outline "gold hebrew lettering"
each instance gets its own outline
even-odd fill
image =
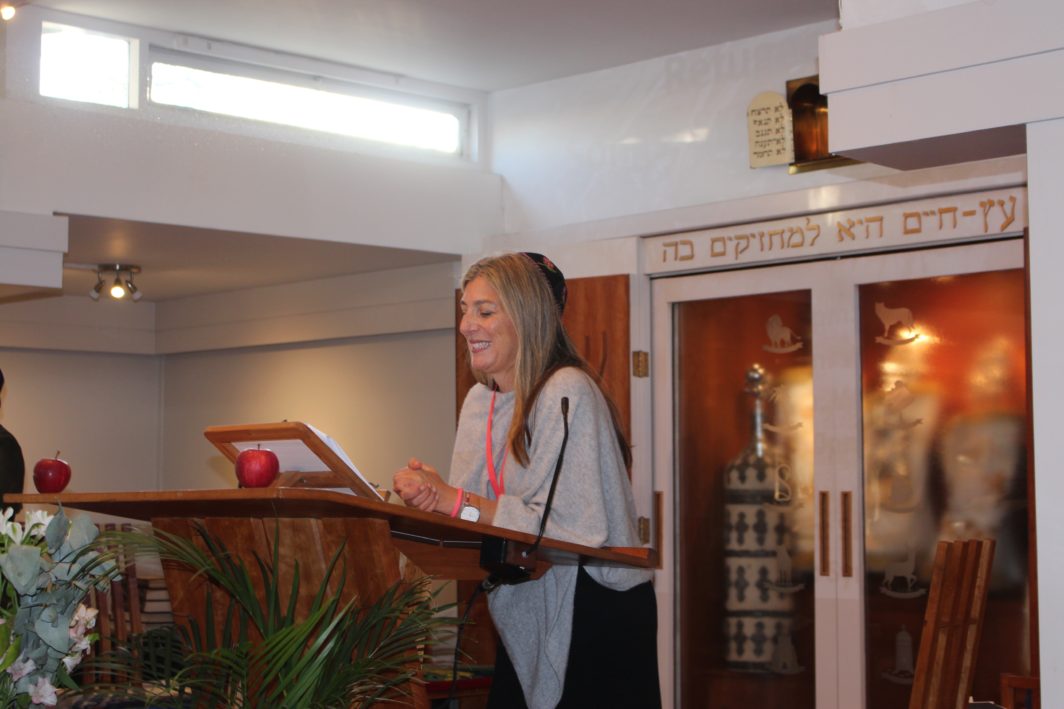
[[[874,223],[878,225],[878,238],[882,239],[884,235],[883,224],[884,218],[881,216],[872,216],[864,218],[864,222],[866,229],[866,239],[870,237],[870,229],[869,225]]]
[[[740,255],[749,249],[750,243],[754,235],[752,234],[740,234],[734,236],[735,248],[735,259],[738,260]]]
[[[939,219],[939,230],[941,231],[944,227],[944,220],[943,218],[945,214],[951,214],[953,223],[952,229],[957,229],[957,215],[958,209],[955,207],[940,207],[937,211]]]
[[[844,242],[844,237],[848,237],[851,241],[855,240],[855,235],[851,229],[855,225],[853,219],[847,219],[847,224],[845,225],[841,222],[836,222],[837,228],[837,238],[839,242]]]
[[[905,212],[903,215],[903,234],[908,235],[922,233],[922,217],[919,211],[916,212]],[[910,222],[915,219],[915,226],[911,226]]]
[[[989,220],[989,214],[995,204],[994,200],[983,200],[979,202],[982,213],[984,226],[983,227],[983,233],[987,233],[990,231]]]
[[[819,224],[811,221],[810,217],[806,217],[806,229],[811,230],[816,229],[816,234],[811,240],[809,244],[810,246],[814,246],[821,233],[821,228]]]
[[[1001,209],[1005,219],[999,228],[1000,231],[1005,231],[1015,220],[1016,198],[1013,194],[1008,197],[1010,204],[1010,209],[1007,213],[1004,208],[1005,201],[1001,200],[998,200],[998,205]]]
[[[769,251],[773,250],[773,240],[775,236],[779,236],[779,247],[781,250],[785,248],[784,237],[783,239],[784,229],[767,231],[769,247]]]

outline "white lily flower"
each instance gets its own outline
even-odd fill
[[[7,668],[7,672],[11,675],[13,681],[17,681],[23,677],[31,673],[37,669],[36,663],[31,659],[23,660],[19,659]]]
[[[72,672],[81,662],[83,654],[79,652],[65,656],[62,661],[68,674]]]
[[[9,521],[4,524],[3,533],[11,540],[13,544],[21,544],[25,535],[25,531],[21,524],[16,521]]]
[[[43,510],[30,510],[26,516],[26,535],[43,536],[49,524],[55,516]]]
[[[98,609],[86,607],[83,603],[79,605],[71,621],[70,630],[70,637],[76,641],[84,638],[86,632],[95,626],[98,613]]]
[[[38,704],[52,706],[56,705],[58,700],[56,689],[47,678],[42,676],[38,679],[37,683],[30,688],[30,698],[33,703]]]

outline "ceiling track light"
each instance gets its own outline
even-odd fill
[[[98,301],[101,293],[104,287],[104,282],[100,273],[97,271],[97,282],[94,286],[89,292],[89,296],[93,301]]]
[[[133,281],[132,273],[129,278],[124,283],[125,287],[131,298],[135,302],[141,300],[142,294]]]
[[[143,294],[134,282],[134,275],[141,272],[140,266],[118,263],[120,264],[99,264],[96,268],[97,282],[89,292],[89,297],[98,302],[101,293],[105,287],[105,276],[113,281],[107,291],[111,297],[116,300],[124,299],[127,295],[135,302],[140,300]]]

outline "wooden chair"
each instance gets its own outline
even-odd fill
[[[1003,674],[1001,678],[1001,705],[1006,709],[1040,709],[1039,677]]]
[[[95,590],[91,591],[86,604],[98,610],[96,630],[100,638],[93,649],[93,654],[104,654],[127,643],[131,635],[144,633],[144,627],[141,615],[141,604],[135,559],[118,559],[117,563],[121,571],[121,576],[112,581],[108,589],[103,591]],[[88,682],[99,680],[107,682],[110,678],[106,676],[96,677],[89,662],[85,669]],[[113,531],[117,527],[113,524],[105,524],[102,531]],[[122,531],[131,531],[131,524],[122,524]]]
[[[917,659],[909,709],[960,709],[967,706],[971,690],[995,544],[993,539],[939,542],[934,561],[931,584]]]

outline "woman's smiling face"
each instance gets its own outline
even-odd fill
[[[472,367],[491,377],[500,391],[511,391],[514,385],[518,340],[515,326],[508,314],[503,310],[496,291],[481,275],[468,282],[463,292],[461,303],[462,316],[459,329],[467,341]]]

